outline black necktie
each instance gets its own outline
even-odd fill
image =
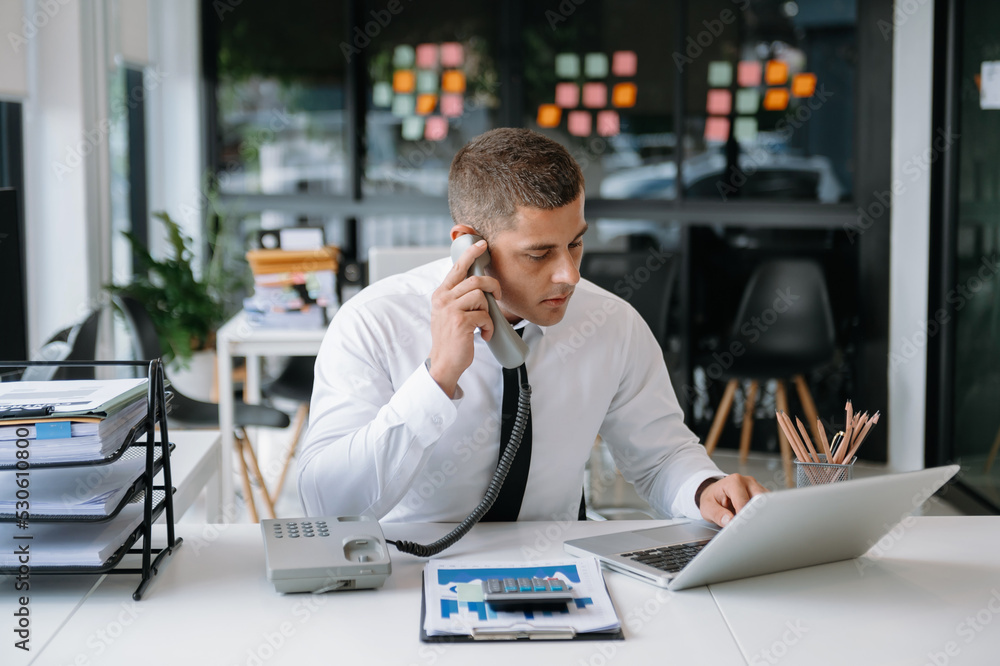
[[[531,418],[529,413],[524,432],[512,465],[495,503],[481,521],[517,521],[527,481],[531,454]],[[519,369],[503,369],[503,388],[501,430],[501,447],[497,463],[507,448],[516,417],[519,391],[517,373],[521,372],[523,382],[528,383],[526,368],[523,364]],[[516,331],[523,337],[523,328]]]

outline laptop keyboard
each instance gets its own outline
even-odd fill
[[[662,547],[658,547],[623,553],[620,556],[651,567],[667,572],[674,573],[679,571],[698,554],[705,545],[709,543],[710,539]]]

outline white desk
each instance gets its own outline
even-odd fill
[[[234,412],[233,357],[246,357],[247,378],[243,398],[250,403],[259,403],[261,396],[261,356],[308,356],[317,354],[326,329],[280,329],[255,327],[249,323],[245,312],[241,311],[218,330],[217,337],[217,357],[219,392],[219,418],[222,448],[222,504],[231,503],[235,498],[232,482],[232,453],[234,449]]]
[[[168,432],[170,439],[176,446],[171,455],[171,481],[176,490],[173,500],[175,516],[175,520],[179,520],[195,501],[204,487],[207,491],[206,513],[208,522],[221,522],[226,514],[232,515],[235,511],[233,506],[226,507],[222,501],[221,490],[222,449],[220,443],[220,433],[215,430],[185,430],[178,428],[170,428]]]
[[[131,577],[107,577],[58,632],[42,653],[40,664],[131,664],[146,654],[156,663],[250,664],[346,663],[437,664],[626,664],[641,663],[713,664],[930,664],[928,653],[960,650],[947,664],[994,664],[1000,651],[1000,601],[990,601],[1000,593],[1000,518],[919,518],[895,540],[882,559],[845,562],[674,593],[661,590],[618,573],[604,574],[626,633],[626,641],[468,644],[423,644],[418,639],[422,560],[393,552],[393,572],[383,589],[320,595],[277,595],[265,577],[261,536],[257,525],[180,526],[185,543],[134,609],[131,605]],[[481,524],[444,556],[465,559],[533,559],[527,547],[545,557],[563,557],[563,539],[662,523],[616,522]],[[444,533],[446,525],[385,525],[387,537],[426,540]],[[957,628],[969,616],[985,625],[968,643]],[[95,640],[101,630],[116,634],[111,642]]]

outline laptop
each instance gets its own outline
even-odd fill
[[[655,528],[628,531],[566,541],[563,549],[576,556],[596,556],[604,567],[638,577],[657,586],[677,590],[860,557],[902,520],[913,513],[960,469],[957,464],[921,470],[768,493],[753,497],[725,528],[719,529],[699,521],[687,521]]]

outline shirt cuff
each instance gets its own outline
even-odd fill
[[[437,441],[445,431],[456,421],[459,404],[463,395],[461,389],[457,389],[455,399],[449,398],[429,373],[426,364],[421,364],[392,397],[389,404],[402,423],[412,430],[420,444],[426,446]]]
[[[701,483],[708,479],[717,478],[726,476],[726,474],[717,470],[716,471],[704,470],[693,475],[681,486],[675,499],[672,512],[674,516],[682,515],[694,519],[702,519],[701,511],[695,501],[695,494]]]

